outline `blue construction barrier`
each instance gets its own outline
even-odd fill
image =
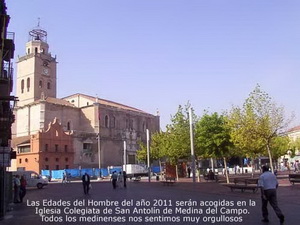
[[[152,168],[151,166],[151,171],[154,173],[159,173],[160,171],[160,167],[158,166],[153,166]]]
[[[69,175],[67,176],[73,178],[80,177],[81,174],[79,169],[65,169],[65,172]]]
[[[105,177],[109,176],[109,174],[108,169],[104,168],[101,168],[101,177]],[[94,170],[94,175],[98,177],[100,176],[100,169],[98,168]]]
[[[94,169],[92,168],[85,168],[81,169],[80,173],[81,171],[80,175],[82,176],[86,173],[91,177],[95,176],[94,175]]]
[[[63,173],[64,175],[65,170],[53,170],[52,169],[51,174],[52,179],[62,179],[63,177]]]
[[[41,175],[46,176],[50,176],[50,170],[41,170]]]
[[[109,174],[111,174],[115,171],[117,173],[121,172],[122,171],[122,167],[110,167],[109,170]]]
[[[100,169],[98,168],[83,168],[81,169],[74,169],[54,170],[41,170],[41,175],[49,176],[53,179],[62,179],[64,174],[67,174],[69,178],[81,178],[86,172],[89,176],[94,177],[99,177],[100,173]],[[101,176],[103,177],[107,177],[115,171],[118,173],[122,171],[122,167],[110,167],[109,169],[105,168],[101,168]]]

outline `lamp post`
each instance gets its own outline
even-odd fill
[[[126,150],[127,150],[126,146],[126,142],[125,140],[123,144],[124,144],[123,150],[124,148],[123,159],[123,164],[124,162],[123,170],[127,173],[126,167],[127,161],[127,155]]]
[[[189,111],[189,115],[190,131],[190,136],[191,152],[192,168],[193,180],[194,184],[196,182],[195,169],[195,159],[194,150],[193,133],[193,127],[192,114],[192,110],[190,106]]]
[[[100,180],[102,176],[101,171],[101,147],[100,132],[100,125],[99,127],[98,138],[97,142],[98,148],[98,160],[99,174],[99,180]]]
[[[146,129],[147,145],[147,159],[148,175],[148,181],[151,182],[151,178],[150,163],[150,143],[149,145],[150,140],[149,129]]]

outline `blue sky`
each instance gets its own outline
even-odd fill
[[[16,33],[15,44],[16,44],[15,59],[25,54],[25,44],[28,40],[28,32],[37,25],[38,17],[40,17],[40,24],[48,33],[48,41],[51,53],[57,55],[58,67],[58,97],[64,97],[76,93],[82,93],[107,99],[132,106],[154,114],[159,110],[161,117],[161,128],[170,123],[170,116],[175,114],[179,104],[185,105],[189,100],[199,117],[204,110],[220,112],[230,109],[233,105],[241,105],[258,83],[278,104],[284,106],[288,115],[293,111],[296,116],[291,126],[300,124],[300,105],[299,101],[300,91],[300,1],[296,0],[129,0],[87,0],[83,1],[65,0],[44,1],[40,0],[6,0],[8,13],[12,18],[8,29]]]

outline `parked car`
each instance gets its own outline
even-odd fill
[[[45,186],[48,185],[48,179],[41,178],[43,177],[37,173],[33,171],[14,171],[12,172],[13,176],[18,175],[21,177],[22,175],[26,179],[27,185],[27,187],[38,187],[36,188],[41,189]]]
[[[51,176],[47,175],[41,175],[42,178],[48,180],[49,183],[51,180]]]

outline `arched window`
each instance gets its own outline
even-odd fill
[[[105,119],[105,127],[108,128],[109,126],[109,118],[106,114]]]
[[[39,82],[39,88],[42,88],[43,86],[43,81],[41,79]]]
[[[24,80],[21,80],[21,93],[24,93]]]
[[[49,81],[47,84],[47,89],[51,89],[51,83]]]
[[[30,54],[30,49],[29,47],[27,53]]]
[[[67,130],[70,131],[71,129],[71,124],[70,120],[67,124]]]
[[[27,92],[31,91],[30,90],[30,78],[27,78]]]
[[[115,128],[115,121],[116,123],[114,115],[111,119],[111,127],[114,128]]]
[[[38,53],[38,49],[39,48],[35,47],[35,54]]]
[[[131,118],[130,122],[129,126],[131,126],[128,128],[133,129],[133,120]]]

